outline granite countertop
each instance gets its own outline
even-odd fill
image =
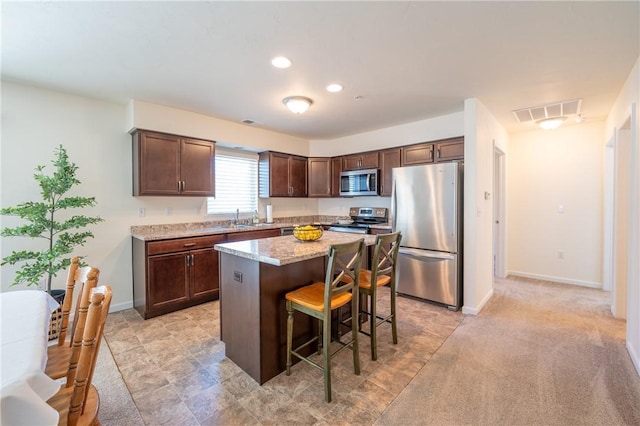
[[[267,224],[261,223],[256,225],[242,225],[238,226],[222,225],[218,225],[195,227],[178,224],[164,226],[160,225],[156,226],[136,227],[132,227],[131,233],[132,237],[145,241],[150,241],[177,238],[185,238],[189,237],[222,234],[253,231],[265,229],[279,229],[285,227],[294,226],[294,224],[280,223]]]
[[[213,247],[221,252],[277,266],[285,265],[328,255],[329,245],[351,242],[363,237],[366,245],[373,245],[376,239],[375,235],[367,235],[326,231],[320,239],[312,242],[303,242],[298,240],[293,236],[284,236],[253,240],[217,244]]]

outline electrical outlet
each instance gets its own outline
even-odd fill
[[[165,213],[168,217],[169,216],[172,214],[172,209],[170,207],[166,207],[168,208],[165,208]]]
[[[141,217],[145,217],[145,208],[138,208],[138,216]]]
[[[558,259],[564,259],[564,251],[558,251],[557,254]]]

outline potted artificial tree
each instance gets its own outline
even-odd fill
[[[27,222],[15,227],[6,227],[1,230],[2,237],[22,237],[43,239],[46,245],[40,250],[28,250],[14,251],[8,256],[3,258],[1,265],[22,263],[11,286],[21,284],[40,286],[53,296],[51,287],[52,279],[60,271],[69,267],[74,246],[84,245],[88,238],[94,238],[92,233],[84,228],[89,225],[103,221],[98,217],[64,214],[64,219],[59,217],[65,210],[96,206],[95,197],[65,196],[73,187],[81,183],[76,177],[77,166],[69,160],[66,150],[60,145],[55,151],[55,157],[52,163],[56,169],[51,176],[43,174],[44,166],[37,166],[34,178],[40,186],[41,200],[24,202],[15,206],[0,209],[0,215],[17,216]],[[60,290],[62,297],[58,296],[57,301],[63,298],[64,290]]]

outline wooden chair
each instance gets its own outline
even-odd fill
[[[68,373],[69,362],[75,345],[77,353],[76,358],[79,354],[86,315],[89,303],[90,290],[98,285],[99,269],[88,266],[79,268],[79,258],[73,258],[68,274],[65,298],[63,303],[61,328],[57,345],[49,346],[47,352],[48,357],[45,374],[54,379],[65,377]],[[73,300],[73,293],[75,285],[79,286],[73,322],[69,340],[66,339],[68,330],[69,314]]]
[[[377,360],[377,327],[386,322],[391,323],[393,344],[397,344],[396,303],[396,269],[397,257],[401,239],[401,232],[387,234],[377,234],[373,255],[371,259],[372,270],[360,270],[359,293],[366,295],[370,307],[368,312],[362,305],[359,313],[369,316],[370,329],[368,333],[362,329],[362,323],[360,327],[360,332],[371,337],[371,360]],[[384,317],[377,315],[377,288],[388,284],[390,288],[390,314]]]
[[[358,291],[359,275],[364,248],[364,240],[360,239],[355,242],[330,246],[328,254],[328,264],[325,278],[325,282],[317,282],[303,287],[286,294],[286,308],[288,313],[287,328],[287,355],[286,374],[291,375],[292,354],[324,372],[325,402],[331,402],[331,358],[349,346],[353,352],[354,371],[356,375],[360,374],[358,346],[358,330],[357,315],[352,315],[352,330],[351,339],[347,342],[338,341],[342,346],[332,354],[330,349],[331,335],[331,316],[333,311],[351,302],[352,312],[358,312]],[[319,322],[319,331],[322,330],[322,340],[318,335],[293,350],[292,346],[293,334],[294,311],[298,311],[316,318]],[[316,363],[300,353],[301,349],[305,348],[317,340],[319,352],[322,348],[322,366]],[[345,282],[344,277],[349,277],[349,282]]]
[[[63,387],[51,398],[46,402],[52,407],[57,410],[60,415],[58,425],[74,426],[79,425],[99,425],[98,413],[99,409],[99,397],[97,389],[91,383],[103,330],[111,300],[112,294],[110,286],[101,286],[91,289],[90,302],[83,334],[79,360],[77,364],[77,373],[74,378],[72,386]]]

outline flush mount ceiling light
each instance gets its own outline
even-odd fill
[[[555,129],[562,125],[565,119],[566,118],[561,116],[559,117],[554,117],[537,121],[537,124],[542,128],[546,130],[550,130]]]
[[[582,98],[552,103],[550,104],[524,108],[512,111],[516,119],[520,123],[535,123],[539,125],[544,129],[554,129],[560,126],[569,116],[581,116],[581,110]]]
[[[313,101],[309,98],[301,96],[290,96],[283,99],[283,103],[288,107],[290,111],[296,114],[301,114],[308,110]]]
[[[327,91],[333,93],[339,92],[343,90],[343,86],[339,84],[335,83],[331,84],[329,84],[326,88]]]
[[[290,67],[292,63],[290,59],[287,58],[282,56],[278,56],[278,57],[273,58],[271,62],[274,67],[281,68],[286,68]]]

